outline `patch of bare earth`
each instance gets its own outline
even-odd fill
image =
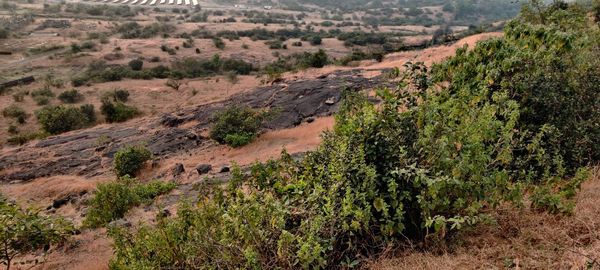
[[[541,213],[528,209],[517,209],[510,207],[500,209],[494,213],[497,224],[477,226],[473,231],[463,233],[444,247],[436,247],[437,252],[408,250],[395,254],[388,254],[386,258],[382,258],[371,263],[370,269],[434,269],[438,270],[455,269],[600,269],[600,209],[600,168],[596,168],[592,178],[585,182],[576,198],[577,205],[572,216],[564,216]]]

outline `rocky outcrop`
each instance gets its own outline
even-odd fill
[[[100,175],[111,170],[113,156],[122,146],[144,143],[151,151],[156,159],[162,159],[175,154],[185,152],[199,147],[209,139],[198,135],[209,127],[212,115],[230,105],[246,105],[256,108],[269,108],[276,111],[274,118],[266,125],[272,129],[290,128],[305,121],[312,121],[316,117],[329,115],[336,111],[344,90],[357,91],[361,89],[371,89],[382,84],[383,80],[379,77],[371,78],[362,77],[357,71],[341,71],[310,80],[296,80],[262,87],[236,95],[225,101],[201,105],[158,117],[131,120],[125,123],[110,125],[104,125],[51,137],[37,142],[11,149],[3,149],[0,158],[0,182],[27,181],[42,177],[58,175],[77,175],[89,177]],[[179,128],[184,124],[191,121],[198,123],[187,128]]]

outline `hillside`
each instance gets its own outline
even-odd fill
[[[173,1],[73,1],[54,3],[21,0],[1,3],[5,37],[0,34],[0,82],[10,82],[1,88],[0,158],[0,264],[9,269],[295,269],[600,269],[599,201],[600,179],[600,2],[527,2],[517,16],[507,0],[487,6],[481,1],[348,1],[343,4],[324,0],[290,1]],[[24,78],[11,86],[11,79]]]

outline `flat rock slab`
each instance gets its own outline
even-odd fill
[[[274,118],[267,124],[267,128],[276,129],[289,128],[316,117],[330,115],[336,111],[344,91],[358,91],[364,89],[371,89],[385,84],[382,77],[368,78],[362,77],[358,71],[341,71],[309,80],[296,80],[257,88],[251,91],[235,95],[225,101],[201,105],[194,108],[188,108],[172,114],[164,114],[158,117],[134,119],[128,122],[110,125],[102,125],[83,130],[70,132],[2,151],[0,158],[0,183],[19,181],[29,181],[37,178],[61,175],[75,175],[91,177],[103,174],[111,170],[113,155],[121,148],[128,145],[141,144],[146,145],[157,159],[162,159],[175,154],[189,151],[199,147],[209,139],[198,135],[209,127],[212,115],[232,105],[245,105],[255,108],[268,108],[276,111]],[[181,124],[196,120],[197,125],[187,128],[180,128]]]

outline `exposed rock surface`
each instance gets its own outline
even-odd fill
[[[159,117],[135,119],[125,123],[110,125],[102,125],[84,130],[71,132],[24,145],[19,147],[2,149],[0,153],[0,182],[28,181],[38,178],[59,175],[77,175],[89,177],[101,175],[109,171],[112,166],[112,159],[117,150],[124,146],[143,142],[152,152],[156,159],[160,159],[197,148],[210,139],[198,135],[209,127],[212,115],[230,105],[246,105],[256,108],[268,108],[276,110],[275,116],[266,127],[273,129],[289,128],[306,121],[312,121],[316,117],[329,115],[336,111],[344,90],[357,91],[363,89],[371,89],[382,84],[382,77],[366,78],[354,71],[340,71],[316,79],[291,81],[262,87],[236,95],[225,101],[200,105],[195,107],[184,109],[174,114],[165,114]],[[180,128],[184,123],[195,121],[195,127]],[[328,105],[328,100],[337,101]]]

